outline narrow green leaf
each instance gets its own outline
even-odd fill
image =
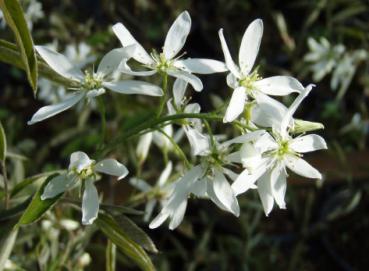
[[[125,232],[114,219],[112,216],[106,214],[100,213],[98,217],[95,222],[98,227],[121,251],[138,265],[142,270],[147,271],[151,271],[155,270],[155,268],[151,261],[150,257],[149,257],[141,246],[129,238]]]
[[[41,196],[45,187],[52,179],[58,175],[59,174],[55,174],[48,177],[43,184],[36,193],[33,198],[31,202],[21,217],[18,223],[18,225],[24,225],[32,223],[38,220],[43,215],[60,199],[63,194],[63,193],[53,198],[44,200],[41,200]]]
[[[116,245],[112,243],[112,242],[109,238],[108,243],[106,249],[106,271],[115,271],[116,269]]]
[[[0,244],[0,271],[3,271],[5,266],[5,262],[7,261],[10,256],[11,252],[13,249],[16,239],[18,232],[18,228],[14,227],[10,232],[4,239],[5,240],[1,240]]]
[[[155,245],[149,236],[139,227],[130,219],[127,216],[121,215],[117,217],[116,218],[116,219],[118,223],[130,239],[131,239],[148,251],[154,253],[158,253],[158,251]]]
[[[7,148],[6,137],[5,132],[3,128],[1,121],[0,124],[0,161],[4,161],[6,156]]]
[[[37,90],[37,81],[38,71],[36,55],[35,50],[33,45],[33,41],[26,22],[22,8],[18,0],[0,0],[0,6],[3,12],[4,17],[7,23],[14,33],[17,44],[20,51],[22,60],[25,66],[25,70],[27,74],[28,80],[35,94],[36,94]]]

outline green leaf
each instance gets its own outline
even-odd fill
[[[6,157],[7,147],[5,131],[4,130],[1,121],[0,123],[0,161],[4,161]]]
[[[0,0],[0,6],[3,12],[4,17],[7,23],[12,30],[15,36],[16,41],[21,54],[21,59],[25,66],[25,70],[27,74],[28,80],[35,94],[36,94],[37,90],[37,83],[38,69],[36,55],[35,50],[33,45],[33,41],[26,22],[22,8],[18,0]]]
[[[155,268],[151,261],[150,257],[149,257],[141,246],[128,237],[126,233],[114,219],[112,216],[103,213],[99,213],[99,215],[95,222],[98,227],[121,251],[138,265],[142,270],[147,271],[151,271],[155,270]]]
[[[1,240],[0,244],[0,271],[4,270],[5,264],[5,263],[8,259],[14,246],[18,232],[18,228],[14,227],[6,237],[4,240]]]
[[[45,187],[52,179],[58,175],[59,174],[55,174],[48,177],[43,184],[39,189],[34,196],[32,200],[18,222],[18,225],[24,225],[32,223],[36,221],[42,217],[61,197],[64,194],[62,193],[55,197],[50,199],[41,200],[41,196]]]
[[[127,235],[128,237],[148,251],[154,253],[158,253],[158,251],[155,245],[149,236],[139,227],[130,219],[126,216],[122,215],[121,216],[115,217],[118,223],[122,228]]]

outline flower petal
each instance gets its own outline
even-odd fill
[[[76,92],[70,97],[59,103],[53,105],[45,106],[41,108],[32,116],[31,120],[27,122],[28,126],[33,124],[44,120],[60,113],[70,108],[76,104],[85,96],[85,92]]]
[[[41,196],[41,200],[50,199],[48,198],[53,198],[61,193],[72,188],[76,183],[77,179],[74,175],[70,175],[62,174],[64,175],[59,175],[50,180],[50,181],[46,186],[44,189],[43,193]]]
[[[167,73],[170,75],[179,79],[181,79],[191,84],[195,91],[200,91],[203,89],[203,85],[201,80],[196,76],[187,72],[181,70],[177,70],[171,69],[172,70],[167,70]]]
[[[227,141],[226,141],[220,145],[220,148],[225,148],[233,144],[244,144],[242,143],[253,141],[258,139],[263,136],[266,132],[263,130],[256,130],[258,131],[249,132],[243,135],[239,136],[236,137]]]
[[[94,169],[94,170],[98,172],[103,173],[114,176],[117,176],[119,180],[125,177],[129,172],[127,168],[122,164],[116,160],[114,159],[108,158],[110,159],[105,159],[95,164]]]
[[[80,69],[75,67],[65,56],[45,46],[35,46],[35,48],[45,62],[56,72],[60,75],[71,80],[79,81],[83,80],[84,76],[84,75]]]
[[[244,110],[244,108],[247,96],[246,92],[244,87],[239,87],[234,90],[230,101],[225,114],[223,121],[225,123],[234,121]]]
[[[175,207],[175,212],[172,212],[171,220],[169,224],[169,229],[172,230],[173,230],[178,227],[183,220],[187,205],[187,199],[181,201],[177,204],[175,204],[176,208]]]
[[[209,139],[209,138],[201,133],[195,129],[191,127],[186,125],[185,127],[184,125],[184,130],[189,141],[191,148],[192,155],[196,156],[199,155],[206,155],[210,148]]]
[[[174,58],[183,47],[185,43],[191,27],[191,18],[188,12],[184,10],[177,18],[171,26],[168,32],[164,43],[163,52],[167,60]]]
[[[240,212],[240,210],[237,199],[230,185],[225,177],[222,172],[216,171],[213,180],[212,179],[213,185],[213,189],[216,196],[221,203],[225,206],[226,210],[232,213],[236,216],[239,216]]]
[[[166,166],[165,168],[159,177],[159,178],[157,182],[157,186],[161,187],[166,184],[169,178],[172,171],[173,165],[171,161],[169,161]]]
[[[274,77],[269,77],[255,82],[254,85],[258,90],[268,95],[283,96],[287,95],[294,92],[298,92],[298,93],[304,90],[304,88],[302,84],[296,79],[292,77],[288,76],[272,76]]]
[[[180,79],[176,79],[173,85],[173,93],[174,101],[176,106],[179,107],[183,101],[184,96],[188,83],[187,81]]]
[[[154,63],[154,61],[151,57],[146,51],[137,41],[126,28],[122,23],[117,23],[112,27],[113,31],[120,41],[124,48],[125,47],[131,45],[135,45],[135,52],[133,58],[139,62],[145,64],[145,65],[149,65]]]
[[[70,157],[69,170],[77,170],[75,171],[80,172],[84,169],[91,165],[94,161],[90,159],[88,155],[85,153],[81,151],[76,151],[78,152],[73,152]]]
[[[88,225],[92,224],[97,217],[98,216],[99,206],[99,200],[97,190],[93,182],[93,180],[89,179],[88,178],[85,182],[85,188],[83,193],[82,204],[82,224],[87,225]]]
[[[94,89],[87,92],[86,97],[90,99],[94,98],[101,95],[105,94],[106,90],[103,88],[99,88],[101,89]]]
[[[239,54],[239,64],[241,71],[243,75],[248,75],[253,67],[256,58],[258,53],[263,33],[263,23],[261,19],[256,19],[248,26],[243,36],[240,47]]]
[[[154,209],[156,205],[157,201],[158,200],[153,199],[151,200],[150,200],[146,203],[145,210],[145,214],[143,218],[143,221],[147,222],[151,217]]]
[[[106,54],[105,55],[100,62],[97,71],[97,73],[103,76],[106,76],[111,74],[118,69],[118,68],[123,60],[126,60],[132,57],[135,51],[135,45],[131,45],[126,47],[114,49],[110,51]]]
[[[147,192],[151,190],[152,188],[152,186],[145,181],[141,179],[137,178],[130,178],[129,181],[130,184],[137,189],[143,192]]]
[[[220,39],[221,45],[225,60],[226,65],[229,70],[236,78],[240,78],[241,77],[239,69],[234,62],[230,53],[226,42],[223,33],[223,29],[220,29],[218,33]]]
[[[126,81],[110,82],[105,82],[104,81],[103,86],[115,92],[123,94],[139,94],[151,96],[162,96],[163,92],[161,88],[153,84],[142,81],[130,80],[124,80]]]
[[[149,132],[141,136],[140,137],[137,146],[136,151],[136,155],[137,155],[140,162],[142,162],[146,160],[152,140],[153,134],[152,132]]]
[[[299,175],[308,178],[318,179],[322,179],[322,176],[319,171],[310,165],[309,163],[302,159],[298,157],[291,155],[289,155],[285,160],[287,167],[294,172]]]
[[[275,201],[281,210],[282,209],[286,209],[285,197],[287,186],[286,179],[287,175],[283,165],[279,164],[280,165],[275,166],[271,173],[271,181],[272,193]]]
[[[327,146],[325,141],[321,136],[314,134],[309,134],[311,135],[307,135],[295,138],[289,143],[289,147],[295,151],[299,153],[304,153],[322,149],[327,149]]]
[[[190,58],[182,60],[178,60],[174,62],[174,66],[180,69],[191,73],[204,74],[208,74],[219,73],[224,72],[228,70],[224,62],[219,61],[211,59]]]
[[[251,173],[246,169],[243,171],[241,173],[236,179],[232,185],[232,189],[234,192],[236,196],[243,193],[247,192],[250,189],[254,188],[255,186],[256,181],[266,172],[267,168],[265,167],[261,167],[256,170],[255,170]]]
[[[274,201],[271,184],[271,172],[270,170],[266,172],[258,179],[258,180],[257,184],[259,196],[261,200],[265,214],[267,217],[273,208],[274,202]]]

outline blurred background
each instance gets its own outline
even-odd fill
[[[192,18],[192,29],[184,49],[188,56],[224,60],[217,33],[222,27],[233,57],[237,55],[242,36],[249,23],[256,18],[264,19],[264,34],[257,62],[260,73],[265,77],[273,75],[293,75],[304,84],[315,83],[316,87],[304,102],[297,114],[298,118],[322,122],[326,128],[319,132],[329,144],[329,150],[307,155],[307,160],[322,172],[324,179],[320,182],[290,176],[287,194],[287,210],[274,209],[269,218],[265,216],[257,194],[252,191],[239,197],[241,216],[236,218],[218,209],[208,201],[191,199],[183,224],[175,231],[169,231],[166,226],[151,231],[139,216],[129,216],[151,236],[159,251],[151,257],[159,270],[367,270],[369,245],[369,151],[367,146],[369,129],[368,108],[369,82],[369,2],[365,0],[298,0],[294,1],[198,0],[159,1],[139,0],[124,1],[112,0],[70,0],[50,1],[23,0],[22,3],[36,44],[49,44],[72,59],[76,64],[91,70],[94,62],[111,49],[122,46],[110,29],[115,22],[122,22],[145,48],[161,48],[168,28],[181,11],[188,10]],[[29,127],[25,124],[39,107],[58,101],[65,95],[66,90],[46,80],[40,80],[38,99],[34,98],[23,71],[0,63],[0,117],[6,131],[9,148],[12,153],[9,164],[11,181],[14,185],[27,177],[40,172],[65,168],[71,152],[81,150],[93,154],[99,139],[100,120],[95,104],[70,110],[53,118]],[[64,226],[63,219],[79,222],[80,213],[69,207],[57,205],[54,212],[36,224],[23,230],[23,238],[18,240],[12,256],[14,265],[8,270],[80,270],[103,270],[105,239],[91,228]],[[142,97],[104,95],[107,104],[108,136],[112,137],[133,123],[140,122],[149,116],[159,101]],[[231,96],[222,74],[202,77],[205,87],[201,93],[193,93],[192,100],[200,102],[203,112],[211,111]],[[106,202],[127,204],[127,198],[135,192],[127,183],[104,182],[98,185]],[[162,154],[158,148],[153,147],[141,172],[149,182],[155,183],[163,167]],[[136,138],[114,150],[112,154],[126,164],[134,177]],[[138,270],[123,256],[118,254],[118,270]],[[13,40],[11,32],[1,20],[1,39]],[[58,267],[49,267],[56,258],[64,263]],[[286,97],[283,102],[288,105],[294,97]],[[226,129],[215,126],[216,131],[224,133]],[[144,205],[136,203],[133,207],[141,210]]]

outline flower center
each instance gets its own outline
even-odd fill
[[[258,73],[256,69],[255,71],[254,71],[250,74],[244,77],[239,80],[239,85],[244,87],[248,93],[250,93],[255,89],[254,84],[257,81],[261,79],[261,78]]]
[[[98,89],[102,87],[102,83],[103,81],[101,77],[94,73],[90,73],[89,71],[85,71],[85,75],[83,83],[83,89],[88,90]]]
[[[162,53],[158,53],[154,50],[151,54],[152,58],[155,60],[156,64],[155,69],[159,72],[166,72],[168,68],[170,68],[172,65],[173,64],[171,60],[168,60],[166,59],[164,54]]]
[[[78,171],[77,168],[72,168],[72,172],[77,175],[80,179],[84,180],[91,177],[94,177],[96,174],[93,168],[95,164],[94,162],[84,168]]]

